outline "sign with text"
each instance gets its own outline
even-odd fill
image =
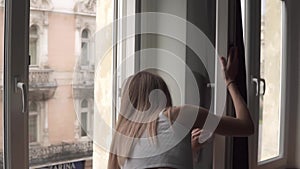
[[[40,168],[41,169],[84,169],[84,166],[85,162],[83,161],[79,161],[81,162],[76,162],[66,163],[54,165],[46,167]]]

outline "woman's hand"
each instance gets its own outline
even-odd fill
[[[209,143],[213,140],[213,136],[211,137],[203,143],[201,145],[199,142],[199,137],[203,130],[200,129],[200,128],[196,128],[192,130],[191,137],[192,151],[195,153],[199,151],[205,144]]]
[[[198,154],[202,147],[206,145],[205,144],[212,142],[213,138],[214,138],[213,136],[208,139],[208,140],[201,144],[200,142],[199,144],[199,137],[203,130],[200,129],[200,128],[196,128],[192,130],[191,137],[191,143],[192,147],[193,159],[194,163],[197,163],[198,161],[198,155],[200,154]]]
[[[227,85],[234,81],[238,73],[238,48],[236,47],[231,47],[229,51],[228,57],[227,61],[225,57],[220,57],[220,60],[222,65],[222,69],[224,73],[224,76],[226,84]]]
[[[200,128],[195,128],[197,129],[193,129],[191,135],[192,139],[191,137],[192,150],[194,154],[195,153],[197,152],[201,149],[201,145],[198,140],[201,133],[201,132]]]

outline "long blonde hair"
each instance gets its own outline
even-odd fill
[[[146,130],[151,139],[152,138],[157,135],[157,123],[159,112],[163,111],[161,105],[163,104],[163,109],[167,109],[172,107],[172,102],[170,93],[168,88],[166,84],[163,79],[159,76],[146,71],[142,71],[130,77],[125,84],[122,94],[120,110],[116,127],[116,131],[111,145],[111,151],[109,157],[108,165],[108,169],[116,169],[120,168],[128,157],[134,145],[133,140],[134,138],[140,138],[145,131]],[[163,92],[164,96],[165,97],[161,97],[160,92]],[[133,139],[123,139],[125,138],[121,136],[125,136],[128,138],[133,138]],[[158,92],[152,92],[154,91],[160,91]]]

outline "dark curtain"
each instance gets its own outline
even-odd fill
[[[215,43],[216,34],[216,0],[187,0],[187,20],[203,32],[214,46]],[[210,56],[208,55],[204,56],[208,61],[206,69],[204,66],[198,55],[187,46],[186,49],[186,63],[189,68],[193,73],[193,74],[196,79],[199,91],[200,101],[199,105],[208,109],[210,108],[211,100],[211,92],[212,88],[207,87],[207,84],[211,82],[208,76],[207,69],[214,69],[214,65],[215,61],[214,59],[214,55]],[[212,169],[213,163],[213,143],[209,143],[204,146],[201,150],[198,157],[198,162],[195,167],[195,169]],[[186,83],[186,98],[188,99],[193,98],[189,95],[193,96],[195,91],[189,90],[192,88],[190,83]],[[191,33],[189,25],[187,27],[187,42],[192,41],[196,37]],[[186,100],[188,104],[190,100]]]
[[[230,3],[230,8],[229,6],[231,13],[229,19],[230,26],[229,27],[229,45],[233,45],[238,47],[239,57],[239,72],[237,76],[236,82],[238,86],[242,96],[247,103],[246,75],[245,48],[243,38],[242,14],[241,9],[241,4],[240,0],[231,0]],[[246,137],[234,137],[232,140],[232,168],[235,169],[247,169],[249,168],[248,153],[248,138]]]
[[[242,20],[241,5],[240,0],[229,0],[229,24],[228,41],[229,47],[233,45],[237,46],[239,51],[239,72],[236,81],[242,96],[247,103],[246,77],[245,54],[245,49],[243,39]],[[216,9],[216,0],[188,0],[187,3],[188,3],[187,20],[197,26],[200,30],[204,32],[209,39],[210,39],[212,44],[215,44],[215,37],[216,15],[215,17]],[[203,69],[203,64],[196,54],[192,50],[187,47],[187,55],[186,62],[188,66],[193,72],[195,77],[196,77],[200,93],[200,105],[204,107],[209,108],[210,104],[210,88],[209,91],[206,85],[209,81],[207,74],[204,68]],[[229,138],[229,145],[230,149],[226,156],[226,169],[248,169],[249,164],[248,159],[248,138]],[[207,150],[203,150],[203,156],[200,157],[200,161],[199,168],[209,169],[212,168],[212,145],[211,145],[205,149]],[[194,38],[193,35],[189,34],[189,28],[187,28],[187,41]],[[186,89],[186,95],[189,95],[189,85],[187,82]],[[234,115],[234,113],[230,115]]]

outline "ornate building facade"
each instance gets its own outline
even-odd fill
[[[95,67],[94,62],[94,36],[96,29],[96,0],[31,0],[30,21],[30,25],[29,58],[30,62],[29,69],[29,127],[29,155],[31,168],[40,168],[47,169],[69,167],[69,168],[84,169],[92,168],[93,141],[92,143],[93,128],[94,98],[94,71]],[[3,53],[3,41],[4,37],[3,33],[4,21],[4,4],[1,0],[0,17],[0,38],[2,42],[0,44],[0,52]],[[1,91],[2,89],[3,64],[1,59]],[[3,137],[2,129],[0,130],[1,137]],[[0,101],[0,107],[2,107],[2,101]]]

